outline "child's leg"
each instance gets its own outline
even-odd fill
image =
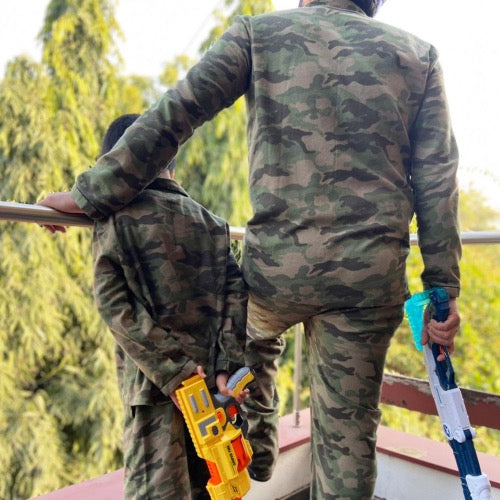
[[[173,404],[166,404],[157,406],[138,406],[130,407],[125,417],[124,450],[125,476],[125,500],[191,500],[197,498],[209,498],[203,496],[204,492],[200,490],[199,483],[205,485],[208,479],[208,472],[200,466],[200,475],[194,479],[194,486],[197,491],[192,491],[186,447],[186,439],[191,439],[185,430],[183,417]]]
[[[184,430],[189,474],[192,497],[193,500],[210,500],[210,496],[206,487],[209,480],[210,476],[206,462],[198,456],[188,430],[184,424]]]

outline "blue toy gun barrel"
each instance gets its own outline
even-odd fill
[[[490,500],[491,487],[486,475],[482,474],[473,442],[476,433],[470,424],[461,393],[455,381],[455,375],[447,347],[435,343],[427,344],[424,349],[421,343],[421,336],[423,325],[424,307],[428,305],[431,318],[441,322],[445,322],[449,314],[449,296],[444,288],[435,288],[413,296],[405,304],[405,309],[415,341],[418,350],[424,350],[424,357],[429,378],[430,386],[446,437],[451,445],[456,460],[464,495],[466,500]],[[439,355],[444,355],[444,360],[438,361]]]

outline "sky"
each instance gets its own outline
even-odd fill
[[[500,155],[495,147],[500,141],[500,30],[498,24],[500,17],[500,0],[387,0],[377,16],[379,20],[402,28],[435,45],[439,51],[444,73],[452,120],[460,151],[459,181],[462,187],[472,186],[483,192],[490,205],[500,211]],[[211,26],[211,12],[224,4],[224,0],[118,0],[116,15],[124,36],[118,45],[124,61],[124,72],[156,77],[160,74],[164,64],[180,53],[196,54],[198,48]],[[0,26],[0,76],[4,71],[7,61],[20,54],[27,54],[39,61],[41,49],[35,38],[41,29],[48,0],[4,0],[1,7]],[[298,0],[273,0],[277,10],[297,7]]]

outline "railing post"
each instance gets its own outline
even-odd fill
[[[299,322],[295,327],[294,364],[294,383],[293,404],[294,422],[294,427],[300,427],[300,395],[302,372],[302,332],[301,325]]]

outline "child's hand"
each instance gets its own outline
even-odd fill
[[[198,375],[202,378],[206,378],[206,375],[202,366],[198,365],[193,373],[193,375],[197,374]],[[169,394],[169,395],[176,407],[180,410],[180,406],[176,395],[176,390]]]
[[[216,378],[216,385],[219,393],[225,396],[230,396],[234,398],[241,405],[249,394],[249,389],[245,389],[241,391],[237,394],[234,394],[232,390],[227,387],[227,382],[229,378],[229,374],[226,372],[220,372]]]

